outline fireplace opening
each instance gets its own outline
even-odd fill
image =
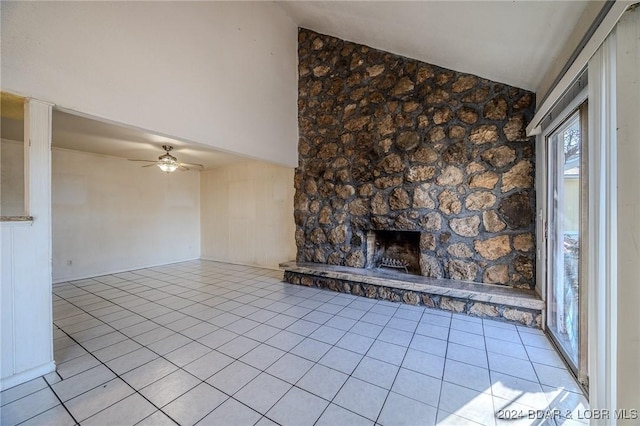
[[[412,274],[421,275],[420,262],[420,251],[419,247],[420,239],[420,232],[409,231],[372,230],[367,233],[367,260],[366,267],[372,269],[377,268],[392,269],[399,272]]]

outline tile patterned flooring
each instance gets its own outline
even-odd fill
[[[57,372],[1,392],[1,425],[249,425],[415,425],[578,424],[568,417],[589,405],[545,336],[538,330],[434,310],[281,283],[282,272],[207,261],[191,261],[54,285],[54,346]]]

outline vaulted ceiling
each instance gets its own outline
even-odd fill
[[[315,31],[459,71],[475,74],[485,78],[536,91],[546,71],[556,58],[588,3],[584,1],[399,1],[280,1],[276,2],[290,17],[295,24]],[[247,160],[241,157],[216,151],[209,148],[152,134],[139,130],[97,121],[60,111],[54,111],[53,146],[129,158],[154,159],[162,153],[161,145],[170,143],[181,161],[201,163],[210,168]],[[3,137],[22,139],[21,121],[8,116],[9,108],[3,108]],[[4,106],[12,99],[2,97]]]
[[[343,39],[416,59],[439,66],[476,75],[536,92],[545,72],[556,58],[587,5],[587,1],[477,1],[282,1],[278,3],[298,26]]]

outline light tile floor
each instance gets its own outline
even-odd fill
[[[57,372],[1,392],[1,425],[215,425],[316,425],[543,424],[548,425],[577,423],[578,412],[589,407],[586,399],[541,331],[488,320],[282,283],[282,272],[206,261],[192,261],[54,285],[54,346]]]

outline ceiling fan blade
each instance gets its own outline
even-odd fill
[[[156,160],[150,160],[134,159],[128,159],[128,161],[144,162],[148,162],[155,163],[158,161]]]
[[[187,168],[192,167],[196,167],[202,169],[204,169],[204,166],[200,164],[194,163],[179,162],[180,166],[187,167]]]
[[[158,164],[154,162],[154,163],[146,165],[140,166],[144,168],[145,167],[152,167]]]

